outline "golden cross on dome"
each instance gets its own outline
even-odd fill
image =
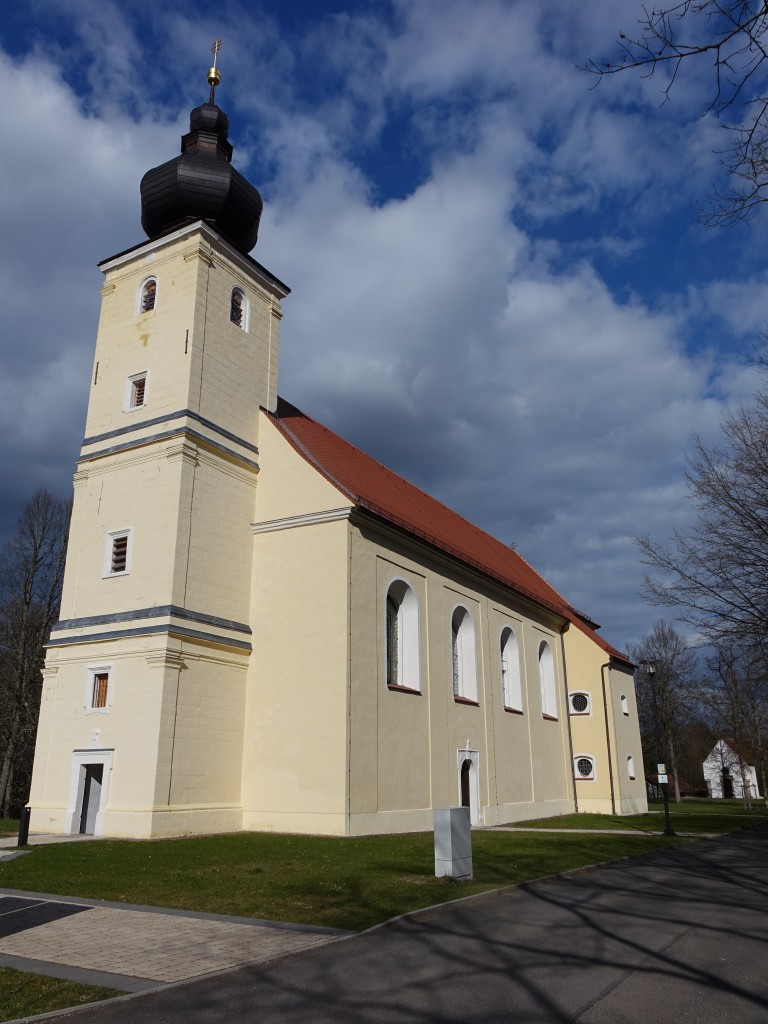
[[[216,39],[212,45],[211,50],[214,59],[212,67],[208,70],[208,81],[211,88],[209,101],[210,105],[214,103],[214,90],[221,80],[221,75],[216,65],[218,54],[223,44],[222,39]]]

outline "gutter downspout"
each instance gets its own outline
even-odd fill
[[[613,768],[613,760],[611,750],[611,741],[608,714],[605,674],[605,668],[610,669],[612,662],[611,660],[600,667],[601,676],[603,704],[605,722],[610,790],[612,815],[616,816],[616,807]]]
[[[572,783],[574,806],[574,812],[579,813],[576,781],[573,764],[574,757],[571,726],[570,719],[570,709],[568,699],[568,693],[567,670],[564,639],[564,635],[570,626],[570,623],[566,621],[560,632],[561,646],[561,657],[563,669],[563,675],[565,691],[565,715],[567,723],[568,743],[570,758],[570,771]]]

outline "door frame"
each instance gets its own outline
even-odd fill
[[[93,835],[101,835],[103,830],[103,816],[107,805],[109,785],[112,767],[114,748],[73,749],[71,776],[68,805],[65,820],[65,832],[69,834],[80,834],[80,825],[86,773],[86,766],[100,764],[103,768],[99,807],[96,815]]]
[[[484,817],[481,809],[479,787],[479,751],[460,747],[457,751],[457,780],[458,806],[461,806],[462,793],[461,782],[462,765],[466,761],[470,762],[469,776],[470,816],[470,821],[472,825],[478,826],[484,824]]]

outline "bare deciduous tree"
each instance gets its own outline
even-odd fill
[[[0,811],[7,816],[14,801],[25,802],[28,789],[42,681],[41,670],[44,659],[44,647],[59,611],[70,509],[70,503],[56,499],[44,490],[39,490],[19,514],[15,533],[0,554]]]
[[[631,650],[630,656],[638,666],[635,677],[645,762],[655,764],[659,757],[668,763],[676,801],[681,799],[679,772],[679,752],[685,741],[685,727],[696,712],[695,693],[696,689],[697,659],[684,638],[666,621],[660,620],[649,635],[636,647]],[[653,663],[655,671],[652,680],[645,671],[645,665]]]
[[[655,544],[647,537],[637,539],[645,562],[660,575],[645,578],[645,588],[651,602],[675,608],[679,619],[690,624],[713,645],[736,644],[740,649],[760,648],[768,635],[768,395],[758,392],[754,406],[725,417],[722,425],[723,445],[709,448],[698,440],[694,457],[689,461],[686,477],[696,515],[695,524],[687,531],[675,532],[671,546]]]
[[[704,211],[704,222],[711,224],[730,224],[747,218],[768,195],[768,1],[764,0],[679,0],[666,6],[643,7],[636,34],[619,33],[617,58],[611,61],[589,60],[584,68],[602,77],[637,68],[650,76],[663,67],[668,73],[662,92],[667,100],[685,64],[710,62],[712,74],[712,89],[702,109],[719,117],[728,135],[723,162],[731,183],[725,191],[716,193],[708,210]]]

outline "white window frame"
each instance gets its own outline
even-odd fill
[[[636,774],[633,755],[629,754],[627,757],[627,768],[628,776],[629,780],[636,780]]]
[[[538,657],[538,665],[541,699],[542,716],[549,720],[558,720],[556,673],[554,655],[550,641],[543,639],[539,642]]]
[[[453,608],[450,621],[451,649],[451,675],[454,700],[478,703],[478,691],[475,630],[473,617],[465,605],[458,604]]]
[[[84,707],[86,715],[95,714],[107,714],[110,710],[112,702],[114,680],[114,674],[112,664],[88,666],[85,687]],[[94,706],[93,699],[96,676],[104,674],[108,675],[107,691],[107,704],[103,707]]]
[[[228,313],[229,321],[234,326],[246,333],[248,332],[249,326],[249,312],[250,304],[245,290],[240,285],[234,285],[230,292],[230,304]],[[238,325],[232,318],[231,314],[232,306],[232,300],[235,292],[239,292],[242,297],[242,323]]]
[[[131,571],[132,553],[133,542],[132,537],[133,529],[130,527],[124,529],[108,532],[106,537],[105,556],[102,578],[106,578],[121,577],[129,575]],[[116,572],[112,570],[112,566],[114,547],[114,542],[123,537],[127,537],[126,558],[125,569]]]
[[[520,664],[520,647],[514,627],[509,624],[504,624],[499,637],[503,705],[506,710],[523,713],[523,697],[522,678]]]
[[[145,370],[138,373],[130,375],[126,378],[123,411],[126,413],[131,413],[144,408],[147,406],[147,395],[149,372]],[[143,398],[142,404],[133,404],[134,391],[136,383],[142,379],[144,383]]]
[[[402,688],[421,693],[420,667],[419,603],[413,587],[403,578],[397,577],[390,581],[387,587],[385,601],[385,657],[384,676],[386,684],[389,688]],[[397,668],[394,680],[389,678],[389,651],[390,637],[387,605],[390,597],[397,606],[396,630],[397,640],[396,662]]]
[[[159,290],[159,284],[156,275],[148,275],[140,284],[137,294],[135,313],[142,316],[153,312],[157,309]],[[155,286],[155,299],[152,309],[144,311],[142,310],[145,289],[150,282],[154,282]]]
[[[625,716],[629,716],[630,713],[629,708],[629,703],[628,699],[626,695],[622,693],[620,697],[620,702],[622,714]]]
[[[586,753],[580,753],[573,756],[573,767],[574,777],[576,781],[594,781],[596,778],[596,761],[593,755]],[[587,775],[582,774],[577,767],[579,761],[588,760],[591,765],[591,773]]]
[[[581,690],[569,692],[568,698],[569,714],[575,717],[584,716],[588,716],[592,714],[592,700],[590,692]],[[577,710],[574,706],[573,699],[578,696],[585,697],[587,701],[587,707],[583,710]]]

